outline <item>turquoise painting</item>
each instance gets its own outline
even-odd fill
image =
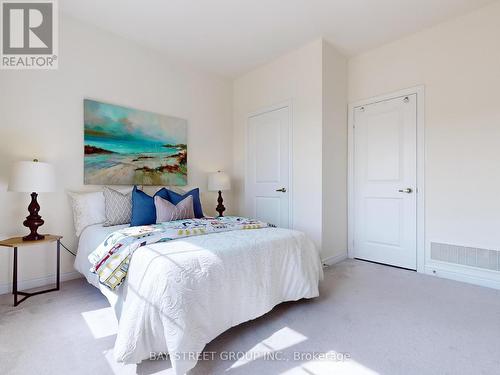
[[[187,121],[184,119],[147,112],[91,100],[84,99],[84,184],[111,185],[153,185],[182,186],[187,184]]]

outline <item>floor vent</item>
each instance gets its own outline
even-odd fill
[[[500,271],[500,251],[454,245],[431,242],[431,259],[450,263],[469,266],[484,269],[496,271]]]

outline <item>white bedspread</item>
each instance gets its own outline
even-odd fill
[[[120,298],[122,290],[112,291],[99,283],[98,275],[90,272],[91,264],[88,259],[88,255],[93,252],[106,237],[115,231],[130,226],[128,225],[120,225],[107,227],[103,227],[102,224],[88,226],[82,232],[79,239],[78,250],[74,265],[76,270],[86,277],[87,281],[101,291],[114,309],[117,316],[119,319],[123,300]]]
[[[323,275],[319,255],[313,244],[303,233],[280,228],[266,228],[211,234],[148,245],[138,249],[133,255],[125,283],[120,286],[117,293],[107,291],[106,295],[116,310],[119,317],[119,326],[114,351],[116,360],[128,363],[138,363],[149,357],[151,352],[168,352],[176,374],[184,374],[198,362],[193,356],[202,351],[205,345],[217,336],[231,327],[263,315],[279,303],[318,296],[318,284]]]

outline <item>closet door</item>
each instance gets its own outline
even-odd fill
[[[290,199],[289,195],[290,143],[290,110],[287,106],[248,117],[247,160],[246,193],[246,204],[249,215],[260,220],[285,228],[289,228]]]
[[[416,95],[409,95],[355,108],[354,119],[354,253],[356,258],[412,269],[416,269],[416,184],[417,120]]]

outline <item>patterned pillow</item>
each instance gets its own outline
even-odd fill
[[[185,219],[190,219],[195,217],[194,213],[193,204],[193,197],[189,196],[185,198],[176,205],[161,197],[157,195],[154,197],[154,201],[156,210],[156,223],[166,222],[171,221]]]
[[[125,194],[107,187],[104,187],[105,208],[105,212],[106,220],[103,224],[103,226],[110,226],[130,223],[131,219],[132,211],[132,192],[127,193]]]

